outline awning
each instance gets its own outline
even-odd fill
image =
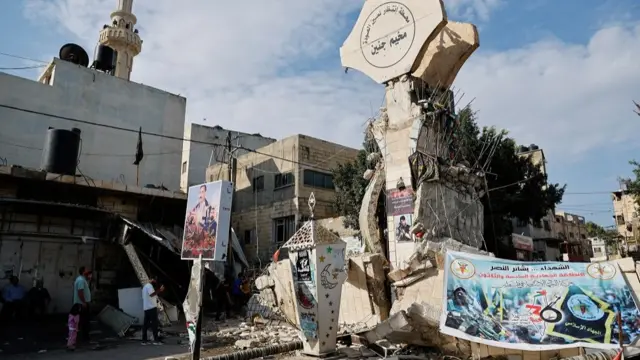
[[[134,220],[121,216],[120,217],[124,223],[132,227],[136,228],[144,233],[152,239],[158,242],[166,248],[176,254],[180,255],[181,246],[181,242],[179,238],[173,231],[166,228],[162,228],[158,226],[150,224],[143,224]]]

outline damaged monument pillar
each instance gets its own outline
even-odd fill
[[[313,192],[308,200],[311,211],[311,220],[306,222],[281,248],[288,250],[289,259],[291,263],[292,282],[295,299],[294,303],[300,329],[300,336],[303,341],[304,353],[315,356],[324,356],[335,352],[342,288],[342,284],[346,280],[345,261],[346,243],[337,236],[316,222],[313,217],[315,199]]]
[[[441,0],[367,0],[353,30],[340,49],[343,66],[360,71],[385,86],[385,104],[379,117],[370,123],[368,131],[378,144],[381,154],[375,172],[385,172],[384,177],[368,176],[373,182],[383,178],[387,200],[388,248],[389,262],[396,268],[405,268],[418,248],[416,243],[451,238],[474,248],[482,247],[483,219],[483,208],[479,199],[483,193],[485,183],[483,171],[456,153],[456,136],[458,123],[454,106],[454,95],[449,89],[462,65],[479,45],[477,29],[473,24],[449,22]],[[375,185],[370,183],[369,189],[373,192]],[[361,230],[368,225],[360,223]],[[363,204],[363,211],[370,207]],[[368,217],[361,214],[361,221]]]

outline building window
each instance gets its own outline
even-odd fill
[[[528,222],[525,220],[517,219],[517,227],[524,227],[528,225]]]
[[[572,232],[570,232],[569,235],[570,238],[574,238],[574,233]]]
[[[624,216],[622,215],[616,215],[616,221],[617,225],[624,225],[625,223]]]
[[[307,169],[304,172],[304,185],[309,186],[320,188],[329,189],[334,190],[335,188],[333,183],[333,179],[332,175]]]
[[[263,191],[264,189],[264,176],[261,175],[253,178],[252,183],[253,192]]]
[[[579,235],[581,236],[581,239],[586,239],[586,235],[584,234]]]
[[[550,224],[548,220],[543,220],[543,226],[545,230],[550,231],[551,229]]]
[[[276,189],[290,186],[294,184],[294,177],[293,173],[289,172],[288,173],[278,174],[275,175],[274,182],[274,188]]]
[[[277,218],[273,220],[273,242],[280,244],[290,239],[294,234],[296,230],[295,227],[295,216],[286,216],[288,217]]]
[[[244,244],[246,245],[250,244],[254,241],[256,237],[255,234],[256,234],[255,229],[251,229],[249,230],[245,230],[244,235]]]
[[[182,174],[186,173],[187,169],[187,161],[186,161],[182,163]]]
[[[556,216],[555,219],[556,222],[559,223],[563,221],[561,220],[562,218],[558,216]]]

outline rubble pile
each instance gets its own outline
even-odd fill
[[[256,320],[252,325],[239,319],[230,319],[220,323],[209,323],[210,332],[205,330],[203,335],[204,343],[233,344],[235,348],[241,350],[272,345],[276,345],[289,343],[298,340],[297,329],[285,322],[277,321],[261,322]]]

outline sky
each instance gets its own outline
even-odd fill
[[[450,20],[472,22],[478,26],[481,45],[461,69],[454,86],[465,94],[459,106],[472,101],[481,125],[503,127],[519,144],[536,144],[544,149],[550,182],[567,184],[567,193],[558,208],[607,226],[613,224],[610,191],[619,189],[618,178],[632,175],[629,161],[635,158],[640,146],[635,140],[640,130],[640,117],[634,114],[632,99],[640,100],[640,3],[636,0],[444,0]],[[383,87],[356,71],[343,72],[338,50],[358,16],[364,0],[249,0],[221,2],[206,0],[134,0],[134,9],[143,43],[142,53],[135,59],[132,80],[187,97],[187,120],[277,138],[300,133],[359,148],[367,119],[376,114],[383,100]],[[0,52],[41,61],[49,61],[64,43],[80,43],[92,55],[99,32],[116,6],[117,0],[24,0],[3,2],[0,14],[0,32],[7,34],[0,43]],[[37,70],[1,70],[42,64],[0,54],[0,71],[35,79]]]

